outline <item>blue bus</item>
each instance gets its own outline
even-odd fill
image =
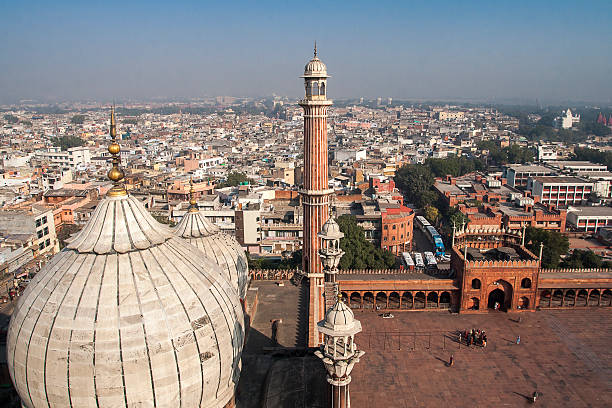
[[[436,257],[440,257],[445,255],[445,249],[442,238],[433,226],[426,226],[426,234],[428,238],[435,248],[435,253]]]

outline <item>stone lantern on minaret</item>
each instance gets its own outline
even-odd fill
[[[340,247],[340,239],[344,237],[337,222],[330,216],[317,236],[321,239],[321,247],[319,250],[319,254],[323,268],[324,276],[324,286],[325,310],[334,306],[338,292],[336,278],[340,261],[345,252]]]
[[[315,346],[320,343],[316,332],[316,325],[323,317],[325,310],[323,302],[323,280],[324,276],[318,252],[320,248],[320,243],[317,235],[328,218],[329,196],[333,191],[329,188],[328,177],[327,109],[332,103],[326,96],[328,76],[326,66],[317,56],[317,49],[315,44],[314,57],[306,64],[303,76],[305,88],[305,97],[298,102],[304,111],[304,178],[303,187],[300,192],[303,208],[303,271],[305,276],[309,278],[309,346]]]
[[[325,315],[325,319],[318,323],[318,331],[323,334],[323,342],[320,347],[315,353],[323,362],[327,371],[327,381],[331,386],[330,399],[332,408],[350,408],[350,398],[349,385],[351,381],[351,374],[353,367],[365,352],[358,350],[353,337],[361,331],[361,323],[355,319],[352,311],[342,300],[338,295],[335,305],[329,309]]]

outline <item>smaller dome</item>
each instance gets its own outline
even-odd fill
[[[360,321],[355,319],[354,315],[351,309],[342,301],[341,297],[339,297],[334,306],[327,310],[324,320],[317,323],[318,331],[323,334],[334,336],[351,336],[361,331],[362,329]]]
[[[338,300],[335,305],[326,312],[325,318],[324,322],[326,327],[333,328],[340,326],[351,326],[354,322],[354,314],[350,308],[346,304],[340,300]]]
[[[304,76],[307,77],[327,77],[327,71],[326,66],[316,55],[305,65]]]
[[[328,240],[338,240],[344,237],[344,235],[341,231],[339,226],[332,216],[325,223],[322,228],[321,232],[317,235],[321,238]]]

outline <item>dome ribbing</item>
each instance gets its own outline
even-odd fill
[[[177,226],[173,230],[176,236],[186,239],[192,245],[203,251],[208,257],[216,262],[222,269],[222,273],[236,289],[240,297],[245,298],[248,285],[248,268],[247,259],[244,251],[238,242],[232,237],[224,233],[215,225],[208,220],[192,206]]]
[[[102,199],[86,227],[37,274],[19,300],[10,323],[7,344],[9,370],[18,393],[26,407],[105,407],[149,406],[166,407],[224,407],[232,398],[240,374],[240,360],[244,336],[244,317],[237,293],[218,272],[218,267],[199,250],[171,234],[169,229],[157,223],[138,200],[126,195]]]

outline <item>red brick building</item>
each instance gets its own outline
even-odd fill
[[[380,246],[384,249],[398,255],[405,251],[410,251],[412,247],[413,229],[413,223],[415,214],[413,210],[402,205],[398,208],[389,208],[381,209],[382,228]]]

